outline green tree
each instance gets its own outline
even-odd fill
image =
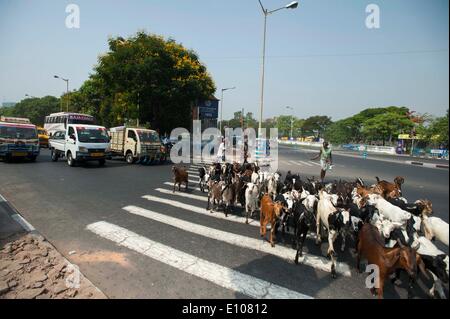
[[[42,98],[28,98],[23,100],[18,103],[13,107],[9,108],[4,108],[0,109],[0,115],[3,115],[17,117],[29,118],[32,123],[40,126],[44,126],[45,117],[52,113],[59,112],[61,107],[60,103],[60,99],[52,96],[46,96]]]
[[[75,107],[88,113],[95,113],[102,125],[110,126],[123,124],[125,119],[140,117],[141,123],[149,122],[151,127],[165,131],[170,131],[176,127],[191,127],[191,110],[197,101],[209,98],[215,91],[215,85],[205,66],[200,62],[197,54],[193,50],[188,50],[174,40],[143,32],[139,32],[126,40],[120,37],[109,39],[109,51],[100,57],[98,63],[89,79],[72,97]]]
[[[303,126],[303,131],[308,134],[314,135],[317,137],[321,137],[325,130],[333,123],[330,117],[326,116],[312,116],[304,121]]]
[[[447,110],[446,116],[437,118],[432,121],[430,125],[425,132],[425,135],[427,139],[437,146],[442,145],[448,148],[449,146],[449,110]]]
[[[389,112],[385,113],[379,114],[365,121],[362,126],[362,132],[366,138],[367,141],[382,141],[383,145],[387,142],[392,143],[395,137],[395,140],[400,133],[410,132],[414,125],[413,121],[409,118],[407,114],[403,114],[395,112]]]

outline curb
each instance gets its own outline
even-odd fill
[[[436,168],[445,169],[449,169],[449,165],[437,164],[427,163],[412,161],[406,161],[407,164],[412,165],[425,167],[430,168]]]
[[[101,294],[108,298],[110,298],[106,294],[95,285],[80,271],[78,266],[69,261],[62,253],[41,234],[23,217],[20,214],[16,208],[0,194],[0,203],[4,203],[7,208],[7,212],[11,217],[15,221],[25,230],[25,234],[29,234],[34,237],[42,240],[46,242],[54,250],[60,255],[62,259],[68,266],[70,265],[76,267],[80,274],[82,279],[84,280]]]

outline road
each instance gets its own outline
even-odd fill
[[[17,208],[28,221],[40,232],[68,259],[79,266],[82,272],[110,298],[261,298],[265,297],[288,298],[372,298],[365,284],[366,275],[355,272],[355,259],[350,250],[339,254],[340,270],[338,278],[333,280],[328,272],[329,262],[325,257],[327,243],[320,248],[315,246],[312,239],[307,240],[305,266],[292,264],[295,252],[290,245],[290,236],[279,238],[276,248],[272,248],[260,239],[257,222],[245,226],[239,209],[226,220],[222,212],[212,214],[206,211],[205,195],[194,189],[193,182],[188,193],[171,193],[171,166],[130,166],[120,161],[109,161],[104,168],[93,164],[71,168],[64,162],[51,163],[48,151],[43,151],[36,163],[0,163],[0,193]],[[398,175],[405,176],[404,192],[409,199],[428,198],[433,201],[436,215],[448,221],[448,170],[408,166],[403,164],[367,160],[335,155],[335,167],[328,179],[350,179],[361,177],[369,183],[375,181],[375,176],[391,180]],[[306,176],[317,176],[319,167],[310,161],[311,151],[280,147],[280,171],[292,170]],[[385,298],[406,298],[405,284],[398,286],[387,284]],[[414,294],[419,298],[426,298],[425,287],[431,283],[419,281]],[[191,167],[191,180],[195,179],[195,167]],[[76,251],[75,255],[68,255],[69,251]]]

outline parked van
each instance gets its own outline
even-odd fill
[[[74,124],[68,124],[66,130],[55,132],[50,138],[51,159],[55,162],[61,157],[65,157],[69,166],[73,167],[79,162],[98,161],[99,165],[103,166],[107,159],[111,157],[110,140],[105,127],[92,125]]]
[[[158,133],[152,130],[141,128],[136,128],[121,126],[121,127],[110,128],[111,146],[112,155],[117,156],[124,157],[127,163],[132,164],[138,160],[148,161],[150,162],[161,161],[161,162],[166,160],[166,153],[162,144]]]
[[[0,119],[0,158],[8,161],[15,158],[26,158],[32,161],[35,161],[40,152],[40,150],[37,129],[35,125],[31,124],[30,120],[25,118],[18,118],[1,116]]]

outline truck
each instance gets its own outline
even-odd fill
[[[51,159],[53,162],[57,162],[59,158],[65,157],[69,166],[74,167],[77,163],[93,161],[97,161],[101,167],[104,165],[107,159],[111,158],[110,138],[109,137],[106,128],[101,126],[80,124],[68,124],[66,130],[57,131],[49,138],[49,146],[51,154]]]
[[[159,135],[156,131],[143,128],[121,126],[121,127],[110,128],[111,148],[112,156],[124,157],[128,164],[132,164],[139,160],[143,162],[166,162],[166,153],[165,148],[162,144]]]
[[[35,125],[31,124],[30,120],[26,118],[19,118],[0,116],[0,159],[7,161],[17,158],[28,159],[34,162],[40,154],[40,149],[37,129]]]

